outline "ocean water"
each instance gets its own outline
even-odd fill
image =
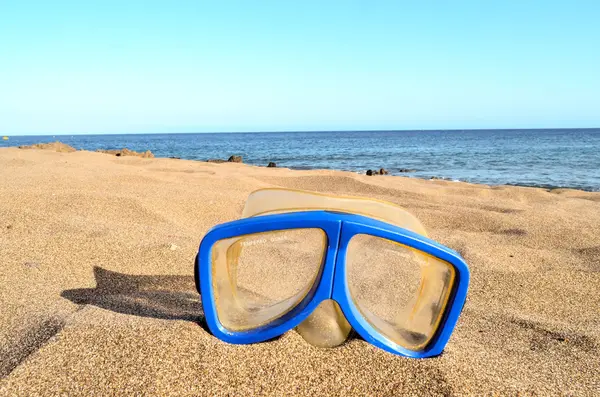
[[[363,173],[368,169],[386,168],[392,174],[428,179],[432,177],[494,185],[505,184],[527,186],[574,188],[600,192],[600,129],[539,129],[533,130],[402,131],[243,133],[155,134],[32,136],[12,137],[7,141],[0,140],[0,147],[22,145],[59,140],[76,148],[88,150],[126,148],[138,151],[150,150],[158,157],[180,157],[184,159],[204,160],[212,158],[227,158],[231,155],[242,155],[245,163],[264,166],[272,160],[279,166],[295,169],[335,169]],[[399,169],[413,169],[417,171],[402,174]]]

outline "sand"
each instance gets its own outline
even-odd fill
[[[233,163],[216,164],[172,159],[121,157],[82,151],[63,153],[45,150],[0,149],[0,395],[105,395],[118,393],[144,395],[404,395],[598,395],[600,388],[600,194],[578,191],[478,185],[387,176],[366,176],[334,171],[293,171],[281,168],[262,168]],[[442,357],[418,361],[394,356],[355,338],[338,348],[324,349],[311,346],[294,330],[270,342],[244,346],[228,345],[212,337],[202,325],[202,311],[194,288],[192,265],[202,235],[213,225],[238,218],[249,192],[266,187],[282,187],[376,198],[401,204],[422,221],[432,238],[461,252],[472,270],[472,282],[464,312]]]

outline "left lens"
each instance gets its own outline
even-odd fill
[[[212,247],[212,280],[218,319],[225,328],[231,331],[243,331],[261,327],[281,317],[298,305],[309,293],[318,280],[327,243],[326,234],[320,229],[309,228],[305,229],[294,229],[252,234],[218,241]]]
[[[421,350],[427,345],[434,335],[444,314],[454,282],[455,270],[451,264],[426,253],[390,240],[363,234],[358,234],[351,239],[348,245],[346,256],[347,281],[352,301],[367,322],[385,337],[405,348],[416,351]]]

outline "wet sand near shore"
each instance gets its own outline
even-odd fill
[[[0,395],[103,395],[114,394],[165,395],[483,395],[598,395],[600,382],[600,194],[573,190],[480,185],[389,176],[367,176],[337,171],[296,171],[231,163],[220,164],[161,158],[117,157],[102,153],[6,148],[0,151]],[[201,238],[212,225],[240,218],[245,200],[252,191],[271,186],[380,199],[401,205],[421,220],[432,238],[460,252],[470,266],[472,279],[465,309],[442,357],[417,361],[391,355],[355,337],[338,348],[324,349],[311,346],[294,330],[270,342],[244,346],[227,345],[210,335],[202,324],[202,309],[194,287],[193,262]]]

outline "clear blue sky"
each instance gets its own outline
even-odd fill
[[[110,133],[297,130],[600,127],[600,1],[419,1],[238,1],[54,1],[0,0],[0,134]]]

